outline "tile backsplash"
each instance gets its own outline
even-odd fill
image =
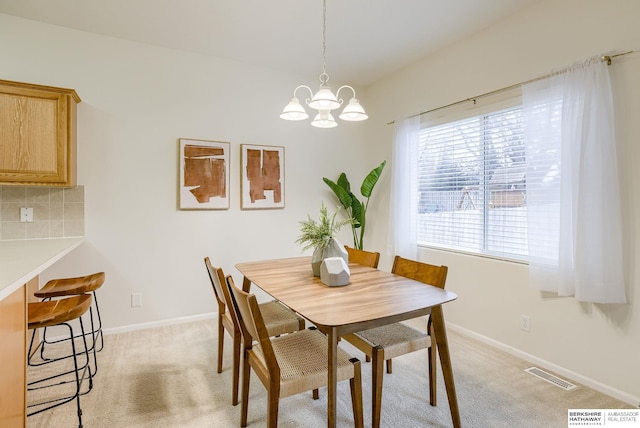
[[[84,208],[85,204],[84,191],[84,185],[71,188],[17,186],[0,186],[0,240],[15,240],[42,239],[84,236]],[[20,222],[20,208],[33,208],[33,222]]]

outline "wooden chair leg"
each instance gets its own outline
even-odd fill
[[[432,346],[428,348],[428,360],[429,382],[429,391],[430,403],[433,407],[437,405],[436,382],[436,349]]]
[[[436,377],[437,369],[437,348],[435,335],[433,329],[432,323],[430,321],[428,326],[429,330],[429,333],[431,337],[431,345],[428,349],[428,360],[430,404],[433,406],[437,405]]]
[[[362,383],[361,374],[361,363],[357,358],[353,358],[350,360],[354,366],[354,377],[350,381],[350,386],[352,403],[354,418],[354,426],[357,428],[363,428],[364,424],[363,417]]]
[[[383,374],[384,352],[383,348],[379,347],[374,347],[372,354],[372,428],[380,428],[381,410],[382,392]]]
[[[313,399],[315,400],[319,399],[319,388],[318,390],[317,388],[313,390]]]
[[[247,426],[248,412],[249,387],[250,375],[250,366],[245,352],[243,359],[242,370],[242,392],[241,415],[241,427],[244,428]]]
[[[221,318],[218,318],[218,345],[217,368],[217,372],[220,373],[222,372],[223,355],[224,339],[224,329]]]
[[[240,334],[236,334],[233,339],[233,372],[232,401],[232,405],[235,406],[239,403],[238,394],[239,384],[240,362],[241,345],[241,341]]]
[[[387,361],[386,359],[386,368],[387,368],[386,372],[389,374],[393,373],[392,372],[392,359],[388,359]]]
[[[277,384],[273,381],[269,388],[268,393],[267,425],[267,428],[277,428],[278,421],[279,399],[280,394],[279,383],[278,379]]]

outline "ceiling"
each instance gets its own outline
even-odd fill
[[[322,0],[0,0],[0,13],[142,43],[225,58],[315,79],[322,72]],[[354,85],[366,86],[442,48],[483,29],[540,0],[327,0],[326,65],[328,74],[336,80]]]

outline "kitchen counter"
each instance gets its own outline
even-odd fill
[[[84,241],[84,237],[72,238],[4,241],[0,241],[0,302],[8,296],[73,250],[81,245]]]
[[[29,290],[36,290],[39,286],[39,275],[45,270],[84,242],[84,238],[72,238],[30,240],[0,241],[0,344],[0,368],[0,425],[4,428],[26,428],[27,357],[26,353],[27,341],[27,318],[29,295]]]

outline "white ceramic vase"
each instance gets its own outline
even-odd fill
[[[312,270],[314,276],[320,276],[320,267],[323,260],[329,257],[342,257],[348,265],[348,254],[344,246],[340,241],[335,238],[330,238],[326,246],[324,247],[317,247],[314,252],[312,256]]]

